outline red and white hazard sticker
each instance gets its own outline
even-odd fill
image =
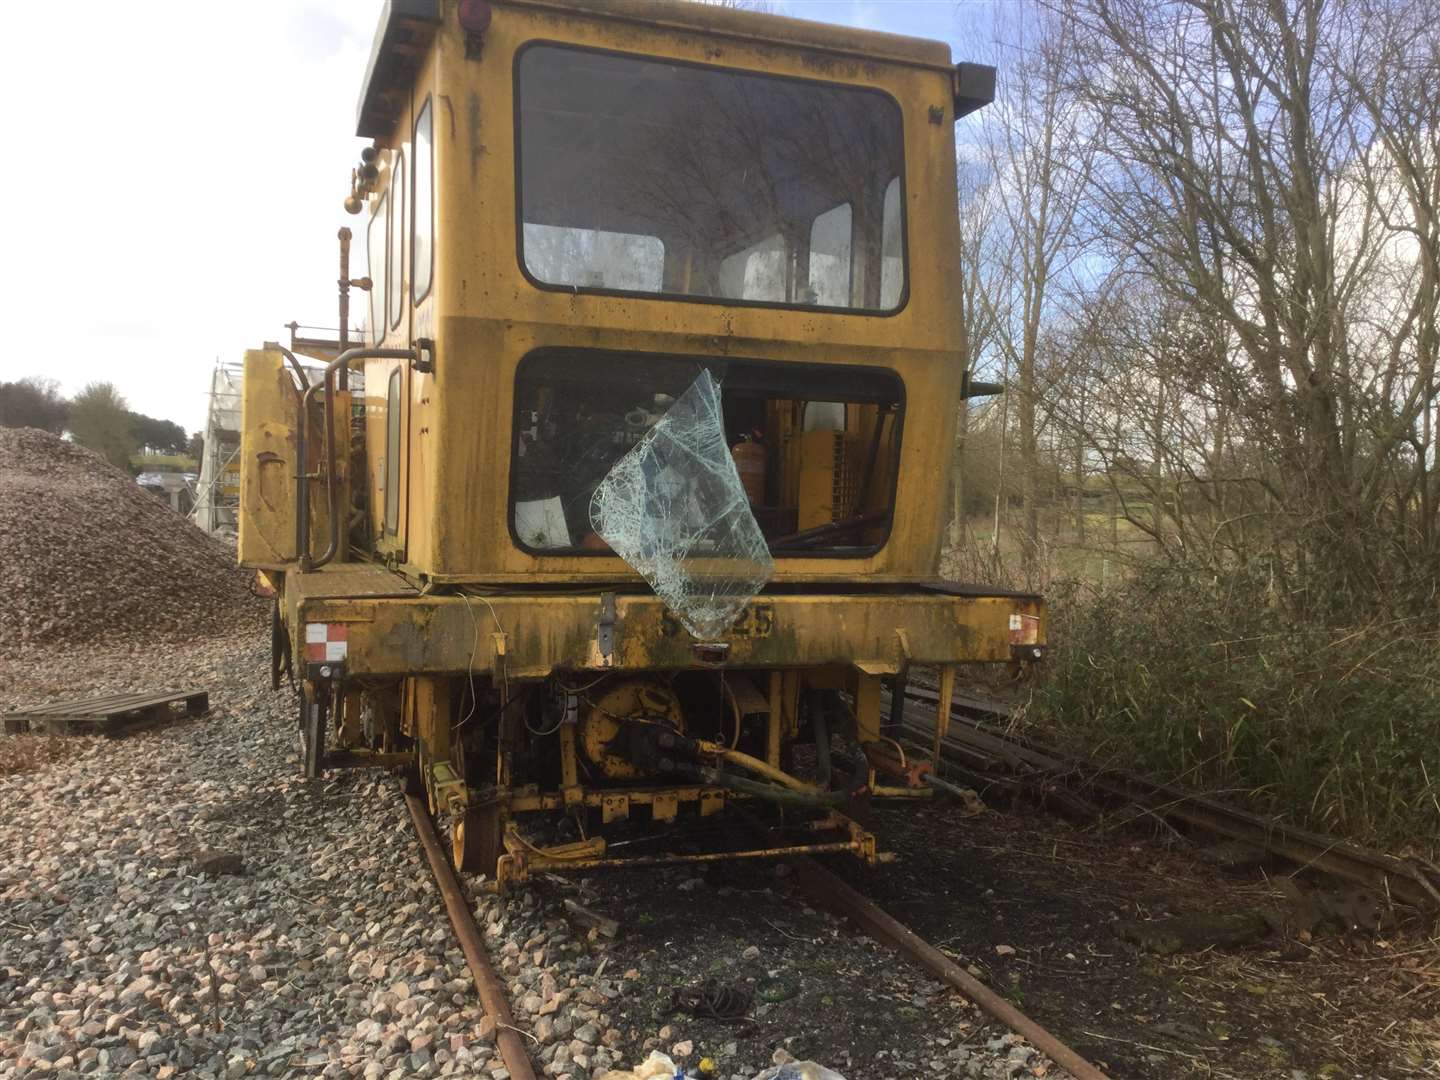
[[[343,661],[348,655],[348,625],[344,623],[313,623],[306,623],[306,661],[317,663]]]
[[[1038,616],[1022,613],[1012,613],[1009,618],[1010,642],[1014,645],[1033,645],[1038,643],[1039,637],[1040,620]]]

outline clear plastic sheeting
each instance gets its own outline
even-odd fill
[[[773,574],[774,565],[766,540],[754,516],[725,438],[719,384],[704,370],[638,444],[615,463],[593,494],[589,513],[594,530],[651,585],[677,619],[699,642],[718,640]]]

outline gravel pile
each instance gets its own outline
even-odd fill
[[[149,640],[183,640],[228,631],[239,621],[257,619],[265,605],[250,593],[250,575],[236,568],[233,550],[208,536],[95,453],[48,433],[31,429],[0,429],[0,595],[5,597],[0,623],[0,654],[13,654],[32,646],[145,636]]]

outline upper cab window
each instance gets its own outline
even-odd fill
[[[428,98],[415,124],[413,157],[414,179],[412,254],[412,301],[417,304],[429,293],[433,276],[434,197],[433,180],[432,114],[431,103]]]
[[[523,234],[527,264],[540,280],[559,285],[641,292],[653,292],[661,289],[665,254],[663,244],[653,236],[621,233],[605,230],[524,223]]]
[[[808,284],[812,301],[820,306],[835,307],[845,306],[851,294],[851,277],[852,209],[848,203],[834,207],[815,218],[810,229],[808,251]],[[892,308],[899,304],[899,294],[886,297],[882,289],[882,308]]]
[[[900,202],[901,184],[897,176],[886,187],[883,203],[881,251],[880,300],[882,307],[899,303],[904,291],[905,277],[901,210]]]
[[[368,312],[369,332],[372,344],[378,345],[385,336],[387,304],[386,295],[388,264],[385,245],[389,230],[388,212],[389,206],[388,191],[377,204],[367,230],[367,262],[372,283],[369,295],[369,308]]]
[[[879,91],[546,44],[524,47],[517,61],[522,263],[527,274],[541,286],[885,313],[897,311],[905,301],[905,270],[902,115],[895,101]]]
[[[404,160],[397,156],[391,180],[391,198],[389,253],[389,281],[387,291],[389,302],[389,325],[393,327],[399,324],[404,309],[405,293],[403,280],[404,262],[403,256],[404,224]]]

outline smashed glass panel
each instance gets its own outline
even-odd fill
[[[702,372],[640,441],[614,464],[593,494],[589,516],[595,532],[649,583],[677,619],[699,641],[714,641],[722,635],[773,574],[774,564],[736,468],[724,427],[719,386],[708,370]]]

